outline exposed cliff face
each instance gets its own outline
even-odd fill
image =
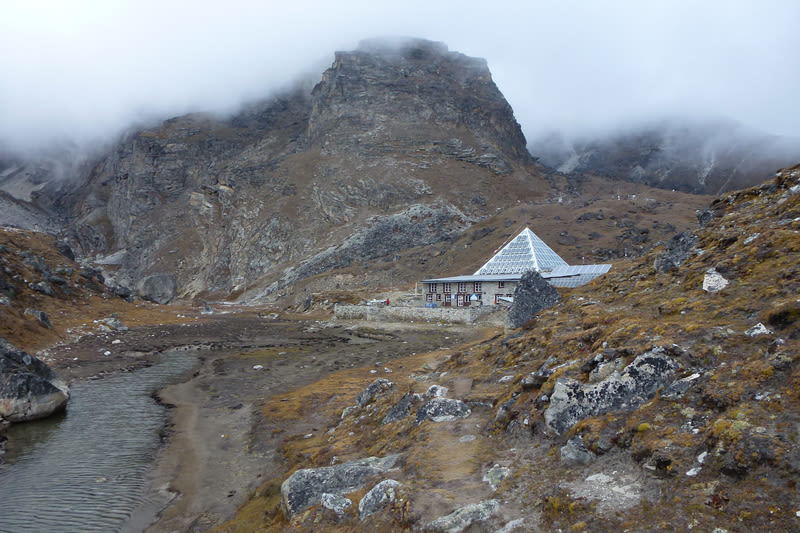
[[[354,52],[340,53],[311,92],[301,89],[256,105],[230,118],[190,115],[169,120],[159,126],[130,135],[92,169],[85,184],[70,193],[52,197],[54,207],[70,214],[71,237],[86,254],[97,255],[121,283],[131,286],[148,274],[174,272],[181,294],[226,293],[246,284],[270,287],[265,296],[298,279],[379,256],[389,257],[404,249],[452,238],[498,205],[543,196],[548,188],[536,172],[512,110],[492,81],[486,62],[448,51],[443,44],[412,40],[398,45],[370,41]]]
[[[556,135],[533,141],[530,148],[544,163],[565,173],[589,173],[652,186],[695,193],[716,194],[753,185],[760,182],[763,175],[795,162],[800,156],[800,139],[770,136],[750,130],[739,124],[725,121],[691,121],[669,120],[656,125],[644,127],[617,134],[591,137],[569,141]]]
[[[503,158],[526,162],[530,157],[524,144],[524,137],[509,105],[494,83],[486,61],[449,51],[443,43],[414,40],[397,43],[379,39],[364,41],[355,52],[337,52],[334,62],[313,90],[313,106],[307,137],[309,143],[329,151],[348,151],[374,156],[386,154],[387,148],[447,155],[489,166],[500,172],[510,172],[510,165]]]

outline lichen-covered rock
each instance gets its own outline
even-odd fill
[[[523,275],[515,289],[512,306],[507,315],[506,320],[507,325],[512,328],[517,328],[533,318],[544,309],[554,306],[561,301],[561,297],[557,290],[552,286],[537,272],[529,271]]]
[[[410,393],[406,393],[396,405],[390,409],[383,419],[381,423],[383,425],[398,421],[410,415],[412,407],[412,403],[419,400],[419,395]]]
[[[654,269],[665,273],[678,268],[689,258],[693,250],[698,244],[698,238],[689,231],[686,231],[675,235],[668,241],[664,244],[665,251],[654,260]]]
[[[425,530],[438,533],[459,533],[475,523],[489,519],[499,509],[499,502],[496,500],[488,500],[475,504],[470,504],[460,508],[448,515],[438,518],[426,525]]]
[[[358,507],[359,511],[359,518],[362,520],[371,515],[383,509],[387,505],[396,501],[396,490],[401,484],[397,481],[391,479],[382,481],[373,487],[361,500]]]
[[[290,519],[298,512],[309,507],[320,503],[323,494],[327,493],[341,495],[361,489],[371,477],[385,472],[392,468],[400,456],[396,454],[382,458],[374,457],[353,461],[332,466],[313,469],[300,469],[293,473],[281,486],[281,504],[285,516]]]
[[[496,490],[499,485],[504,480],[510,475],[511,470],[507,467],[503,467],[497,464],[496,464],[483,476],[483,481],[488,482],[492,488],[492,490]]]
[[[321,497],[321,503],[323,507],[333,511],[338,515],[343,515],[346,511],[346,510],[352,506],[352,501],[349,499],[337,494],[327,493],[323,493]]]
[[[617,372],[596,384],[585,385],[573,379],[565,378],[558,379],[550,399],[550,405],[545,412],[545,423],[558,433],[562,433],[584,418],[616,410],[632,410],[654,396],[658,389],[670,382],[679,366],[677,362],[666,354],[663,348],[657,347],[636,357],[621,373]]]
[[[359,407],[363,407],[373,401],[377,395],[390,389],[394,385],[391,381],[381,378],[374,380],[362,393],[360,393],[357,398],[357,404]]]
[[[705,273],[702,287],[704,291],[714,293],[718,292],[726,287],[730,282],[726,279],[713,268]]]
[[[468,417],[472,412],[465,403],[459,400],[438,397],[430,400],[422,405],[417,412],[415,424],[420,424],[425,420],[429,419],[435,422],[445,422]]]
[[[0,339],[0,417],[12,422],[26,421],[45,417],[65,407],[69,397],[69,388],[55,373],[52,369],[39,359],[18,349],[3,339]]]

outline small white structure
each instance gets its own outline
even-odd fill
[[[528,228],[525,228],[481,267],[475,274],[422,280],[426,303],[444,306],[493,305],[513,301],[513,293],[523,274],[532,270],[536,271],[552,285],[556,287],[579,287],[608,272],[612,265],[608,264],[571,266]]]

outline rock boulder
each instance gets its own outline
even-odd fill
[[[499,508],[499,504],[498,500],[487,500],[474,504],[470,504],[460,508],[448,515],[439,518],[431,522],[425,527],[425,531],[441,533],[459,533],[477,522],[484,521],[488,519],[497,512]]]
[[[175,277],[170,274],[155,274],[142,279],[138,286],[138,293],[141,298],[161,304],[167,304],[176,298],[177,290],[177,283]]]
[[[561,298],[557,290],[552,286],[537,272],[529,271],[523,275],[514,292],[513,303],[507,315],[506,322],[509,327],[518,328],[544,309],[551,307],[559,303]]]
[[[690,256],[692,251],[698,244],[698,238],[689,231],[674,235],[664,246],[664,252],[655,259],[654,264],[655,269],[665,273],[679,268]]]
[[[416,424],[420,424],[427,419],[437,422],[445,422],[468,417],[472,412],[465,403],[459,400],[437,397],[423,404],[417,412],[416,419]]]
[[[371,477],[378,475],[391,469],[397,461],[400,456],[395,454],[382,458],[374,457],[353,461],[332,466],[313,469],[300,469],[293,473],[281,486],[281,494],[282,508],[286,517],[290,519],[298,512],[321,502],[323,494],[343,495],[361,489]]]
[[[13,422],[25,421],[45,417],[64,408],[69,398],[69,390],[65,383],[59,378],[52,369],[39,359],[19,350],[5,340],[0,339],[0,417]]]
[[[380,394],[390,389],[394,385],[391,381],[381,378],[374,380],[362,393],[360,393],[357,398],[357,404],[359,407],[363,407],[370,403]]]
[[[558,379],[550,399],[550,405],[545,412],[545,421],[549,427],[559,433],[563,433],[582,419],[616,410],[632,410],[652,398],[661,387],[671,382],[674,375],[679,366],[675,360],[668,356],[663,348],[657,347],[636,357],[621,373],[616,371],[605,379],[595,384],[585,385],[573,379],[565,378]]]
[[[359,503],[359,518],[362,520],[371,515],[381,510],[387,505],[396,501],[396,490],[401,484],[395,480],[389,479],[380,482],[374,487],[363,497]]]

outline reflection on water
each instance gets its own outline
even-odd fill
[[[73,384],[66,414],[43,420],[12,425],[7,433],[9,439],[4,457],[6,464],[0,465],[0,533],[61,531],[106,532],[119,530],[142,498],[146,474],[152,464],[160,442],[159,433],[165,422],[166,411],[151,398],[153,392],[174,381],[196,363],[193,356],[182,352],[165,355],[159,363],[151,367],[101,380]]]

